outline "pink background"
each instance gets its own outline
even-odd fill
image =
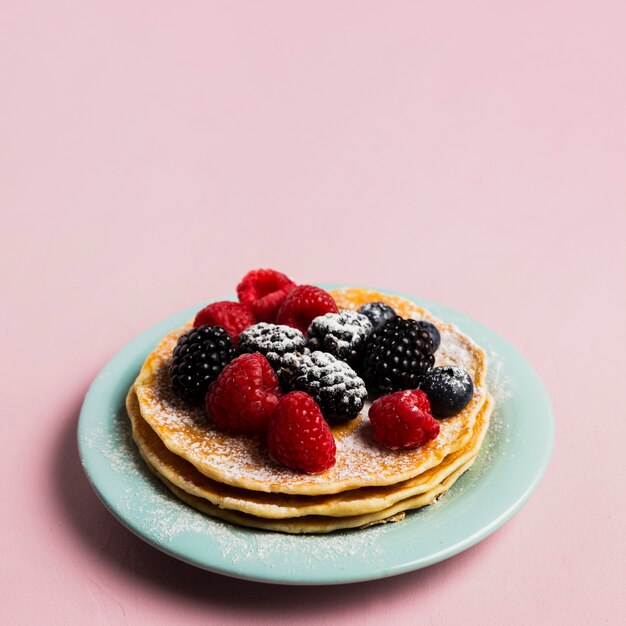
[[[378,623],[553,624],[625,623],[624,542],[625,334],[626,13],[623,2],[246,2],[84,1],[24,2],[3,1],[0,16],[0,165],[2,324],[2,472],[0,600],[4,623],[57,623],[374,624]],[[557,420],[556,448],[547,476],[529,503],[511,522],[469,552],[425,570],[382,581],[336,588],[280,588],[241,582],[197,570],[156,551],[126,531],[100,504],[80,470],[75,444],[76,417],[89,381],[116,350],[147,326],[191,304],[228,293],[247,269],[274,266],[302,282],[364,283],[412,292],[468,313],[509,339],[535,365],[551,393]]]

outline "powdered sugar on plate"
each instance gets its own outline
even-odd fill
[[[133,441],[125,407],[121,407],[110,416],[110,423],[106,429],[102,426],[95,427],[80,437],[83,448],[100,451],[109,467],[126,485],[119,495],[118,507],[126,519],[135,521],[141,525],[142,531],[159,544],[169,544],[182,534],[193,534],[214,545],[221,557],[233,563],[268,559],[279,551],[298,555],[298,559],[292,559],[288,566],[295,572],[309,561],[324,561],[329,563],[347,556],[361,557],[373,564],[383,551],[376,546],[376,538],[386,529],[383,525],[355,531],[343,531],[329,535],[293,535],[243,528],[207,516],[186,505],[173,495],[157,478],[152,475],[139,455]]]
[[[495,402],[494,408],[491,416],[489,428],[479,454],[472,468],[466,475],[466,480],[461,482],[457,491],[459,494],[464,487],[469,487],[476,482],[495,465],[495,460],[504,458],[508,455],[513,456],[507,449],[512,437],[521,437],[521,429],[515,428],[511,421],[506,419],[504,414],[506,402],[512,398],[514,393],[513,382],[505,373],[503,363],[498,354],[492,350],[488,350],[489,366],[487,378],[488,388]]]

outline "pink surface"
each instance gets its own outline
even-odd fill
[[[3,484],[0,604],[3,623],[373,624],[377,623],[554,624],[625,623],[624,454],[626,402],[624,392],[626,100],[624,2],[291,3],[151,2],[4,2],[0,11],[0,203],[2,210],[2,327]],[[247,268],[274,265],[300,281],[374,284],[412,292],[470,314],[510,340],[535,365],[550,391],[557,419],[557,439],[551,468],[532,500],[510,523],[470,551],[429,569],[382,581],[336,588],[288,589],[240,582],[197,570],[156,551],[129,533],[106,512],[83,477],[74,444],[77,414],[88,383],[111,354],[149,324],[196,302],[228,293]]]

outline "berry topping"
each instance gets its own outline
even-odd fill
[[[262,322],[250,327],[241,333],[239,340],[239,350],[243,353],[252,353],[256,352],[264,354],[281,379],[283,375],[283,368],[285,364],[285,354],[300,353],[305,350],[306,340],[303,334],[298,330],[289,326],[272,324]]]
[[[294,327],[306,333],[309,326],[313,319],[327,313],[338,313],[338,309],[336,304],[332,297],[325,291],[317,287],[309,285],[300,285],[292,290],[285,299],[278,312],[277,319],[278,323]]]
[[[433,414],[437,417],[443,418],[452,416],[463,410],[469,403],[473,395],[474,387],[472,379],[466,370],[457,366],[441,366],[434,368],[424,376],[420,385],[420,389],[427,394],[431,405]]]
[[[192,329],[180,337],[173,351],[172,361],[169,371],[174,391],[181,397],[192,400],[199,400],[203,399],[209,386],[218,376],[223,369],[237,354],[229,334],[220,326],[201,326]]]
[[[437,437],[440,431],[440,423],[431,415],[429,400],[425,393],[419,390],[405,390],[381,397],[374,402],[370,408],[369,415],[375,439],[384,446],[394,450],[416,448]]]
[[[356,363],[359,359],[366,340],[372,331],[372,324],[366,316],[352,311],[342,311],[338,313],[329,313],[315,318],[311,323],[308,329],[308,340],[307,344],[310,349],[328,352],[340,359],[352,364]]]
[[[252,432],[267,430],[270,418],[277,405],[280,394],[279,382],[277,376],[264,356],[257,353],[241,355],[228,364],[210,387],[206,397],[206,410],[217,426],[226,429]]]
[[[255,323],[255,319],[250,310],[243,305],[236,302],[223,301],[211,303],[196,314],[193,326],[198,327],[203,325],[216,326],[222,326],[231,337],[236,346],[238,338],[241,331]]]
[[[397,316],[387,322],[370,336],[365,347],[362,369],[362,373],[370,391],[377,394],[382,394],[400,390],[416,388],[421,378],[434,364],[434,345],[430,334],[415,320],[401,318]]]
[[[417,323],[430,334],[433,341],[434,347],[433,353],[439,348],[441,340],[440,332],[434,324],[425,320],[421,320]]]
[[[396,316],[396,313],[392,307],[382,302],[372,302],[362,305],[357,312],[368,317],[373,327],[373,330],[377,330],[383,326],[386,322]]]
[[[325,352],[316,351],[309,354],[302,355],[295,364],[295,370],[290,380],[291,388],[309,393],[319,406],[326,420],[331,423],[337,423],[347,421],[356,417],[362,409],[367,393],[364,382],[348,364]]]
[[[248,272],[237,286],[237,294],[240,302],[250,308],[257,321],[271,322],[275,321],[277,313],[289,292],[295,288],[295,283],[284,274],[271,269],[259,269]]]
[[[294,391],[281,398],[269,426],[268,444],[270,455],[278,462],[290,468],[311,474],[323,472],[335,464],[336,446],[332,433],[319,408],[311,396],[299,391]]]

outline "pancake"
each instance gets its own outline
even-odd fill
[[[416,477],[441,464],[446,457],[463,449],[471,439],[477,417],[486,401],[486,359],[484,351],[452,325],[441,322],[424,310],[407,300],[362,289],[344,289],[331,292],[340,308],[356,309],[365,302],[381,300],[389,303],[401,316],[429,320],[437,326],[441,334],[441,345],[436,354],[436,365],[460,365],[468,371],[474,381],[474,394],[468,406],[458,414],[442,421],[439,436],[418,449],[397,451],[386,450],[374,442],[367,417],[367,405],[357,419],[332,428],[337,446],[337,462],[333,468],[317,475],[299,474],[274,462],[269,458],[265,437],[230,433],[217,429],[206,416],[202,407],[192,407],[172,392],[168,371],[172,352],[179,337],[191,328],[191,322],[166,335],[146,360],[134,385],[141,416],[170,452],[193,465],[201,474],[223,485],[260,492],[310,496],[337,494],[347,490],[394,485]]]
[[[203,499],[190,494],[176,486],[158,472],[147,459],[144,459],[152,472],[181,500],[203,513],[215,518],[239,525],[263,530],[297,534],[322,534],[344,529],[361,528],[380,523],[401,521],[405,517],[404,512],[408,510],[423,507],[431,504],[451,487],[456,481],[474,462],[474,457],[447,477],[444,481],[427,492],[401,501],[392,506],[377,512],[361,515],[342,517],[329,517],[316,515],[280,520],[263,518],[236,511],[220,508]]]
[[[489,424],[489,420],[493,407],[493,400],[489,394],[477,417],[470,441],[460,450],[445,457],[440,464],[412,479],[385,487],[367,487],[346,491],[332,495],[310,496],[279,494],[247,490],[222,484],[203,475],[190,463],[169,451],[141,415],[136,395],[132,387],[127,398],[127,409],[131,420],[133,437],[143,457],[160,476],[176,487],[192,496],[203,499],[222,509],[228,509],[268,519],[282,519],[316,515],[339,517],[361,515],[386,509],[398,502],[430,491],[476,456],[481,446]]]

